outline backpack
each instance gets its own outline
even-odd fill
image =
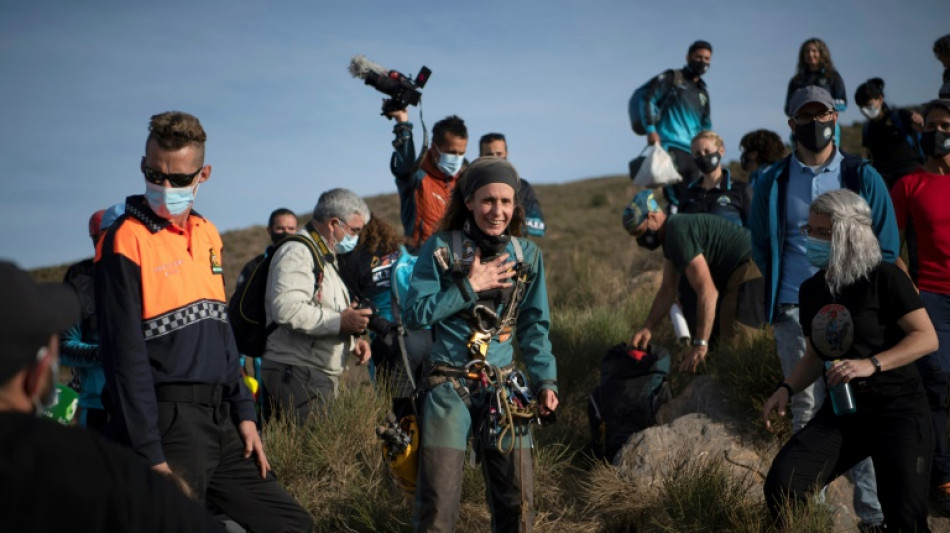
[[[391,292],[393,320],[398,326],[396,340],[401,361],[393,366],[390,378],[393,398],[407,398],[416,390],[416,379],[421,365],[427,358],[433,344],[433,334],[431,329],[409,330],[404,327],[402,317],[414,266],[419,256],[411,253],[404,246],[400,246],[400,255],[391,268]]]
[[[904,138],[904,140],[913,150],[918,162],[924,162],[926,157],[920,144],[920,134],[906,127],[901,118],[899,109],[890,109],[890,118],[896,129]],[[862,131],[862,145],[868,146],[868,140],[870,120],[865,122]]]
[[[240,354],[251,357],[261,357],[265,349],[267,338],[277,327],[276,323],[266,324],[265,296],[270,265],[277,248],[289,242],[299,242],[305,244],[313,256],[315,267],[315,273],[319,274],[323,269],[323,264],[314,242],[304,236],[295,234],[286,236],[265,253],[255,258],[243,269],[228,305],[228,317]],[[318,274],[316,283],[320,283]]]
[[[601,383],[589,394],[588,409],[589,422],[592,435],[592,450],[597,457],[612,460],[631,435],[656,424],[656,413],[660,406],[672,398],[668,377],[670,366],[669,352],[665,348],[651,343],[646,352],[633,349],[624,342],[608,349],[601,362]]]
[[[644,123],[641,110],[650,103],[644,101],[647,90],[650,85],[656,78],[653,78],[636,89],[632,95],[628,103],[628,112],[632,128],[635,134],[640,135],[647,135]],[[669,90],[660,103],[659,108],[659,115],[662,115],[668,105],[673,102],[676,88],[684,83],[684,77],[681,69],[671,69],[664,72],[661,76],[667,76],[672,75],[672,82]]]

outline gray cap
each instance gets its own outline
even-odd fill
[[[834,100],[828,91],[818,86],[807,86],[797,90],[791,97],[789,108],[792,117],[797,115],[801,108],[808,104],[815,102],[823,105],[830,110],[834,110]]]

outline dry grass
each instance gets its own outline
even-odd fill
[[[619,223],[623,208],[636,191],[627,177],[617,175],[560,185],[535,185],[549,227],[547,236],[536,241],[543,247],[552,315],[551,341],[558,361],[561,405],[557,424],[535,429],[537,531],[577,532],[610,531],[768,531],[767,515],[759,498],[749,496],[748,480],[728,477],[718,464],[684,462],[654,494],[635,494],[614,468],[587,459],[583,452],[590,439],[586,411],[587,394],[598,383],[600,359],[608,347],[627,339],[645,317],[653,296],[662,259],[660,252],[643,252]],[[349,378],[341,385],[341,394],[333,406],[301,427],[277,421],[264,429],[268,455],[280,479],[315,518],[318,531],[410,531],[412,501],[390,481],[374,430],[388,408],[387,402],[370,387],[364,377]],[[744,417],[743,431],[770,453],[780,438],[763,432],[758,413],[778,378],[774,342],[767,331],[748,345],[718,352],[708,371],[719,379],[729,400]],[[262,251],[268,242],[264,229],[259,226],[223,233],[225,248],[225,282],[231,289],[243,264]],[[466,467],[458,531],[489,531],[481,470]],[[788,520],[794,531],[821,531],[827,524],[821,510],[810,507],[790,511]],[[398,228],[398,202],[394,194],[366,199],[375,214]],[[66,266],[34,270],[35,279],[61,280]],[[674,349],[671,331],[664,323],[658,328],[654,341]]]

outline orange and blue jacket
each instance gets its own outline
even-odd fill
[[[450,202],[452,192],[459,176],[447,176],[437,167],[427,149],[417,166],[411,123],[396,123],[394,127],[395,140],[393,142],[394,150],[390,164],[391,171],[395,178],[400,200],[400,215],[405,237],[412,237],[412,243],[417,248],[434,233]]]
[[[152,466],[164,462],[158,423],[156,387],[163,384],[209,384],[222,386],[222,399],[229,404],[233,421],[256,420],[252,397],[241,379],[239,356],[228,320],[222,268],[222,241],[214,224],[192,211],[184,229],[160,217],[150,209],[143,195],[127,197],[125,214],[116,221],[98,244],[96,258],[96,301],[102,358],[113,408],[113,421],[110,431],[116,439],[129,445]]]

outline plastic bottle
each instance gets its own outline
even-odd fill
[[[834,413],[839,416],[856,413],[856,406],[850,385],[849,383],[840,383],[834,386],[829,385],[828,390]],[[825,366],[826,370],[830,369],[838,360],[833,361],[826,361]]]
[[[674,303],[670,308],[669,315],[677,340],[683,345],[689,345],[691,336],[681,307],[678,303]]]

